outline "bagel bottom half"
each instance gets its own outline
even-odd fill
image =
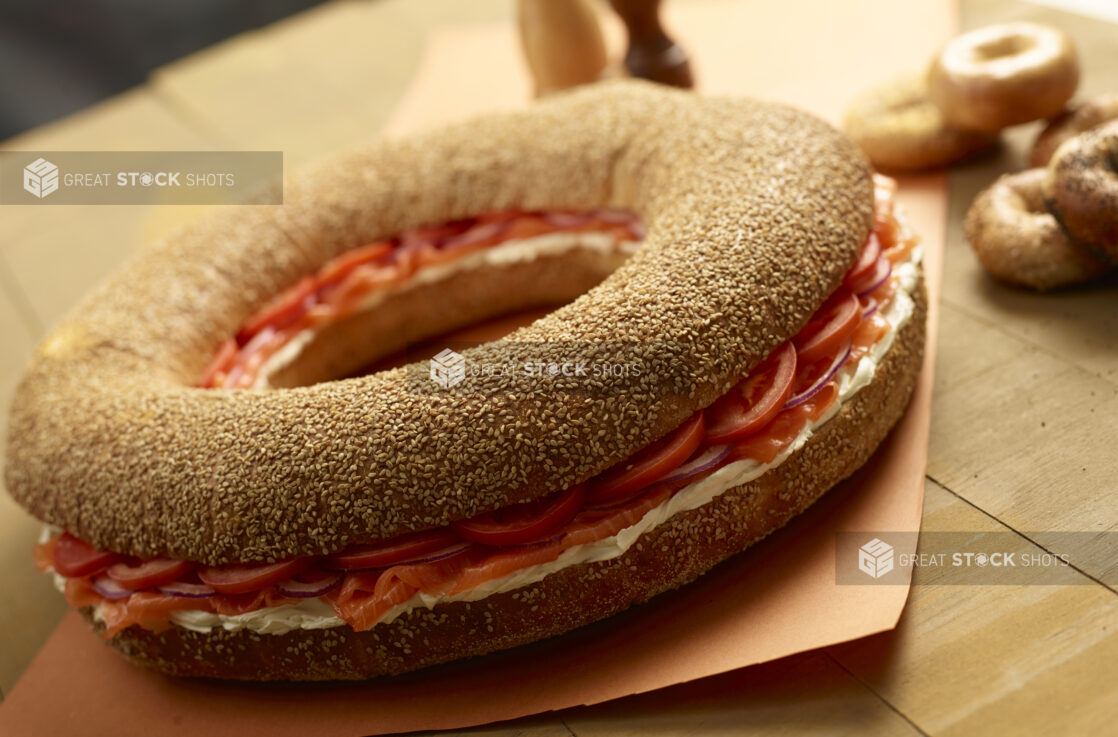
[[[640,543],[615,559],[570,566],[526,587],[474,601],[442,604],[433,609],[416,608],[392,621],[359,633],[347,626],[316,630],[297,630],[281,635],[260,635],[247,630],[200,633],[176,627],[159,633],[132,626],[112,636],[111,644],[131,660],[176,675],[262,680],[360,679],[397,674],[440,663],[509,648],[560,634],[614,614],[693,580],[799,514],[826,491],[864,465],[906,409],[922,362],[927,304],[922,279],[915,285],[913,315],[899,330],[869,384],[855,394],[791,456],[753,481],[726,491],[705,506],[676,515],[644,535]],[[81,611],[95,629],[104,629],[87,606]]]

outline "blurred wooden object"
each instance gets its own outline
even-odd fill
[[[611,5],[624,22],[628,32],[629,44],[624,61],[625,66],[631,76],[677,87],[690,88],[694,83],[687,52],[672,40],[664,30],[660,17],[661,0],[611,0]]]
[[[518,0],[518,24],[525,56],[536,85],[535,94],[541,96],[569,87],[595,81],[600,77],[607,62],[606,46],[596,13],[587,0]]]

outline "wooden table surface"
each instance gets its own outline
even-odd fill
[[[1037,531],[1115,531],[1118,511],[1118,280],[1043,297],[1010,289],[986,279],[961,236],[961,221],[974,194],[1002,172],[1022,168],[1022,155],[1037,127],[1010,130],[1003,151],[952,172],[945,272],[923,530],[1003,531],[1070,558],[1083,583],[1064,586],[946,586],[926,583],[920,568],[905,612],[896,631],[618,702],[534,718],[472,733],[591,737],[659,732],[665,734],[1118,734],[1118,592],[1112,584],[1118,561],[1086,546],[1061,550]],[[288,171],[308,159],[374,138],[415,71],[425,33],[437,25],[509,17],[512,0],[385,0],[327,5],[255,33],[248,33],[156,71],[148,84],[4,144],[15,150],[151,150],[246,148],[283,150]],[[0,403],[4,416],[22,364],[49,325],[132,250],[198,213],[189,207],[6,207],[0,211],[0,327],[7,349],[0,354]],[[40,529],[5,495],[0,495],[0,569],[5,571],[6,604],[0,612],[0,693],[10,688],[66,610],[47,578],[31,569],[29,549]],[[1083,55],[1086,93],[1118,89],[1118,26],[1014,0],[963,0],[963,27],[1021,18],[1052,22],[1072,32]]]

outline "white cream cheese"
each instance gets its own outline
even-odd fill
[[[568,549],[551,562],[527,567],[455,595],[434,595],[421,592],[386,612],[377,623],[389,622],[413,609],[457,601],[475,601],[497,593],[511,591],[536,582],[569,566],[612,559],[623,555],[641,535],[680,513],[705,505],[727,490],[754,480],[770,469],[779,465],[805,444],[815,431],[837,413],[843,404],[871,382],[881,361],[892,345],[898,331],[910,320],[915,308],[913,296],[919,276],[918,267],[924,249],[918,245],[906,261],[893,268],[898,277],[898,287],[893,297],[880,312],[891,328],[856,364],[846,363],[837,374],[839,398],[818,421],[808,423],[793,442],[770,463],[765,464],[749,459],[729,463],[712,474],[682,489],[631,526],[608,538]],[[329,605],[318,599],[310,599],[297,604],[266,608],[234,616],[191,610],[175,611],[170,617],[177,626],[203,633],[218,627],[231,631],[245,629],[262,634],[283,634],[296,629],[324,629],[346,625]],[[552,238],[544,237],[514,243],[519,245],[496,258],[534,258],[531,242]],[[553,250],[574,246],[549,245]]]

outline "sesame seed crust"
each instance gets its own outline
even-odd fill
[[[798,331],[854,261],[872,223],[872,179],[865,158],[837,130],[807,113],[771,103],[713,98],[627,81],[596,85],[531,106],[527,111],[490,116],[403,141],[382,143],[322,163],[286,182],[283,207],[226,207],[136,256],[80,303],[37,350],[13,400],[6,468],[7,489],[31,514],[108,550],[145,557],[164,555],[214,564],[326,553],[549,494],[591,476],[673,429],[695,409],[708,405],[775,347]],[[275,391],[230,391],[192,387],[217,345],[280,291],[347,249],[414,227],[498,209],[589,209],[603,206],[634,209],[649,227],[639,251],[606,280],[569,305],[513,334],[538,361],[563,359],[564,342],[645,344],[658,365],[685,364],[689,370],[664,377],[650,374],[624,392],[533,392],[520,376],[490,376],[473,399],[410,391],[402,370]],[[508,343],[469,350],[467,360],[486,362],[506,360]]]
[[[927,301],[921,280],[915,293],[916,310],[899,332],[870,382],[782,464],[749,483],[728,490],[703,507],[678,514],[643,535],[622,557],[571,566],[530,585],[472,602],[453,602],[409,611],[393,621],[359,633],[346,626],[322,630],[298,630],[282,635],[261,635],[245,630],[230,632],[217,628],[206,635],[176,627],[159,634],[134,626],[112,636],[111,645],[137,663],[174,675],[257,680],[314,680],[361,679],[397,674],[453,660],[488,653],[551,637],[613,615],[694,580],[714,566],[776,530],[867,461],[907,407],[922,362]],[[94,629],[102,629],[87,607],[83,612]]]

